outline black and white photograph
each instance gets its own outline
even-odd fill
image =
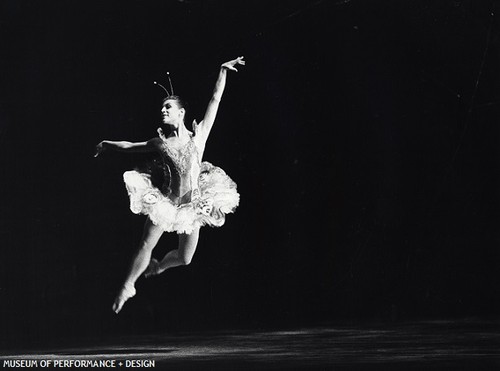
[[[500,0],[153,0],[147,1],[1,0],[0,11],[0,369],[62,369],[265,370],[495,370],[500,368]]]

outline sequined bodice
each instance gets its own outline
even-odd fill
[[[168,145],[167,140],[162,140],[160,150],[163,160],[168,167],[165,168],[170,170],[170,183],[169,188],[176,196],[182,196],[198,187],[197,181],[200,167],[200,160],[196,146],[192,137],[186,144],[178,148],[174,148]]]
[[[189,140],[185,145],[178,149],[171,148],[167,143],[163,142],[162,148],[162,152],[163,156],[167,156],[171,161],[178,173],[182,176],[186,175],[191,168],[194,162],[198,162],[197,153],[196,147],[193,140]]]

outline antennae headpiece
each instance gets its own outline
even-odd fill
[[[167,75],[170,87],[171,92],[170,92],[161,84],[155,81],[153,83],[158,86],[160,87],[166,92],[167,96],[166,98],[170,97],[174,95],[174,92],[172,82],[170,77],[170,73],[168,72],[167,71]]]

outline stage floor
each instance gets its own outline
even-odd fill
[[[115,337],[106,341],[97,339],[84,339],[61,346],[47,348],[1,351],[0,356],[2,367],[7,369],[5,361],[24,360],[80,361],[85,360],[114,360],[117,368],[131,368],[132,364],[125,361],[145,360],[142,364],[136,361],[135,366],[153,366],[157,369],[261,370],[268,369],[365,370],[500,370],[500,321],[486,320],[461,320],[457,321],[423,321],[392,324],[354,323],[291,329],[278,331],[256,331],[240,330],[215,332],[183,333],[134,337]],[[73,363],[72,368],[78,367],[79,363]]]

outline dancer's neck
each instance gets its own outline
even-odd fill
[[[180,124],[175,127],[172,127],[170,136],[174,136],[180,139],[182,139],[188,137],[189,137],[190,131],[186,128],[184,123],[182,121]]]

